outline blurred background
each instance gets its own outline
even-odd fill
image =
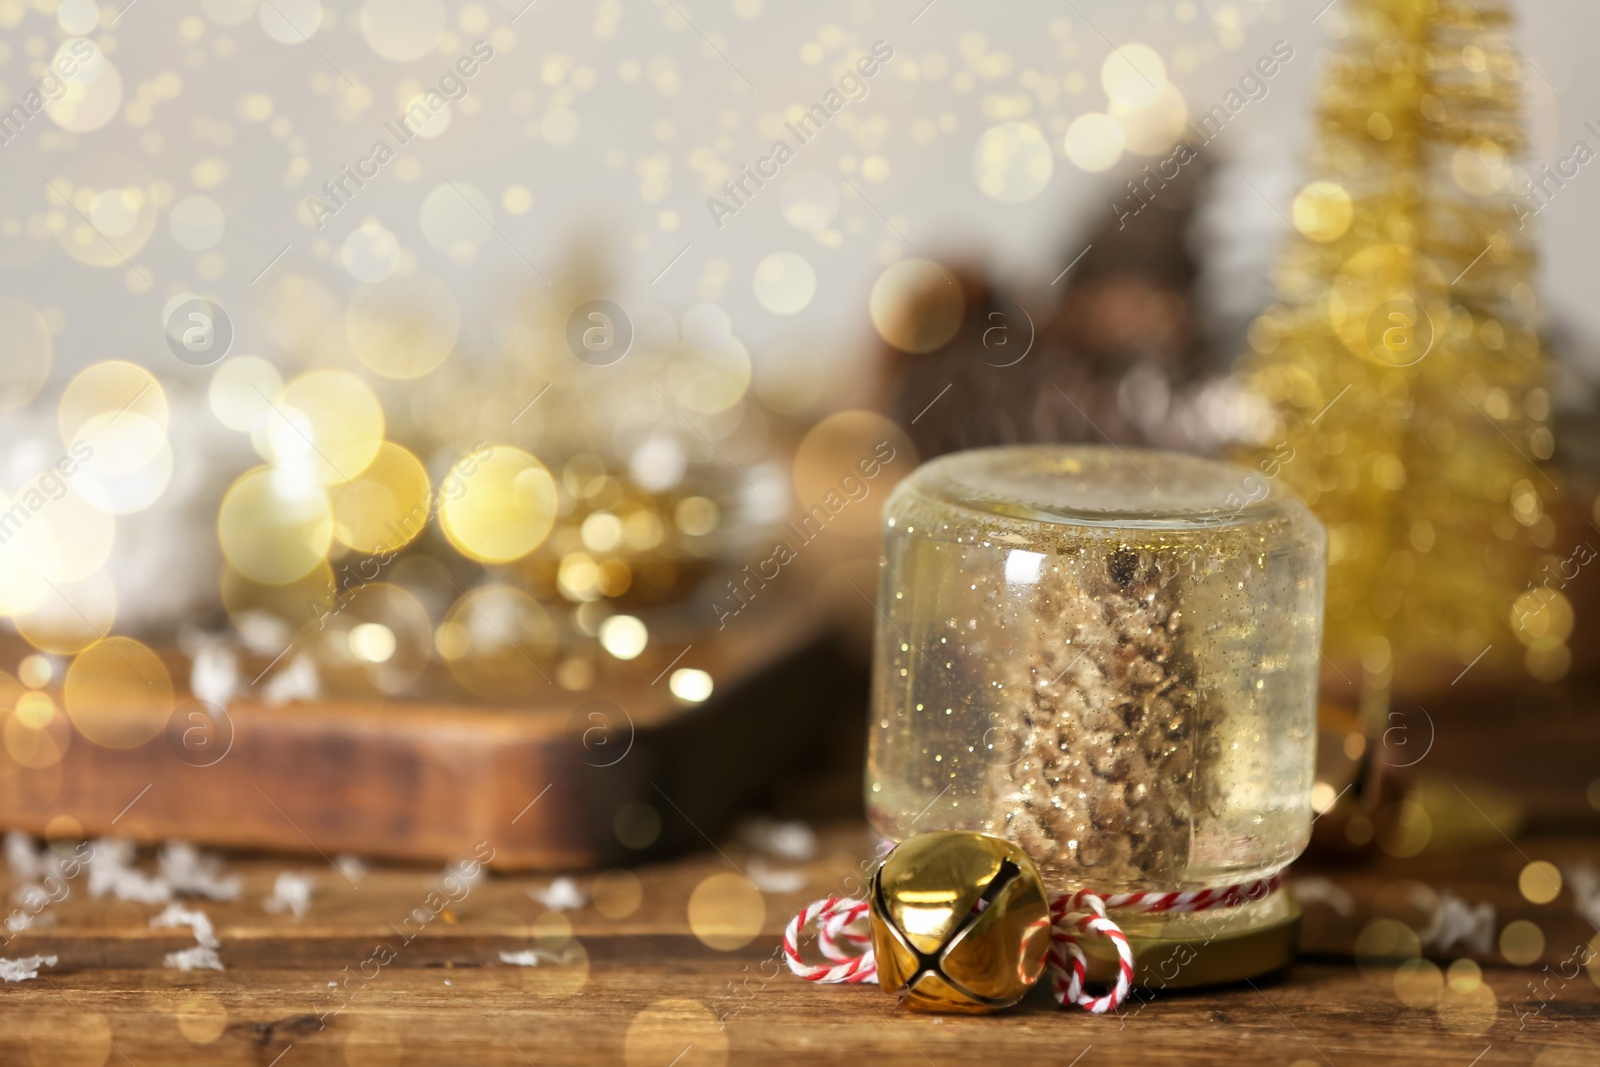
[[[717,819],[764,789],[768,770],[844,753],[827,803],[853,811],[881,505],[916,462],[965,446],[1060,439],[1280,460],[1302,417],[1334,411],[1283,483],[1306,496],[1333,531],[1329,723],[1351,763],[1429,693],[1538,693],[1571,702],[1591,664],[1581,627],[1600,451],[1593,426],[1600,317],[1592,300],[1596,77],[1578,53],[1600,16],[1577,3],[1494,7],[1262,0],[1007,5],[982,20],[963,3],[526,3],[43,0],[0,4],[0,573],[7,777],[18,824],[39,833],[101,830],[156,763],[212,768],[246,735],[304,799],[292,813],[332,846],[435,856],[464,824],[371,839],[327,777],[402,755],[441,775],[443,735],[470,768],[509,744],[490,712],[514,714],[529,759],[629,773],[563,810],[599,812],[594,832],[534,828],[519,863],[561,866],[661,835],[651,778],[722,750],[686,729],[710,716],[736,774],[686,807]],[[212,773],[128,820],[135,832],[299,848],[297,833],[236,826],[246,778]],[[1428,323],[1422,357],[1356,351],[1398,299]],[[1403,436],[1469,463],[1449,470],[1404,458]],[[1437,96],[1365,100],[1377,70],[1391,95],[1432,77]],[[1451,222],[1431,230],[1391,223],[1397,205]],[[1329,806],[1349,767],[1324,781]]]

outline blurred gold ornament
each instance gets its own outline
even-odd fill
[[[1049,904],[1040,874],[1026,853],[1009,841],[969,831],[941,831],[914,836],[895,847],[875,874],[870,891],[872,942],[882,989],[899,994],[903,1004],[916,1010],[962,1013],[987,1013],[1020,1001],[1042,974],[1050,938]]]

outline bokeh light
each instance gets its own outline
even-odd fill
[[[418,272],[405,277],[390,277],[381,282],[361,287],[350,300],[346,316],[346,330],[349,343],[359,360],[371,371],[383,377],[399,380],[411,380],[430,373],[443,363],[455,346],[460,323],[460,309],[451,288],[433,276]]]
[[[439,514],[442,529],[452,545],[471,559],[498,564],[518,559],[533,551],[549,533],[557,511],[557,496],[554,481],[545,467],[527,451],[500,444],[469,454],[454,466],[444,482]]]
[[[777,315],[791,315],[805,308],[811,301],[816,291],[816,276],[811,264],[803,257],[793,252],[779,252],[761,259],[754,272],[753,287],[756,298],[763,308]]]
[[[596,876],[591,887],[591,901],[596,911],[606,918],[615,920],[625,918],[636,912],[643,899],[643,885],[637,874],[625,869],[615,869],[602,872]]]
[[[326,494],[310,477],[284,468],[259,467],[242,474],[225,495],[218,517],[218,538],[228,562],[244,576],[263,584],[285,584],[306,576],[325,557],[332,540],[333,516]]]
[[[419,226],[424,238],[436,249],[458,263],[469,263],[493,234],[493,204],[483,192],[469,182],[452,180],[435,187],[423,200],[419,214]]]
[[[264,359],[254,356],[239,356],[224,360],[213,372],[208,392],[209,405],[216,418],[229,429],[249,433],[264,422],[281,399],[283,380],[275,366]]]
[[[825,528],[831,533],[854,537],[877,537],[882,505],[893,485],[916,465],[916,452],[908,437],[895,422],[875,412],[854,410],[835,413],[815,424],[796,447],[792,470],[795,496],[803,513],[820,506],[830,515]]]
[[[722,871],[704,877],[691,893],[688,904],[688,919],[691,931],[702,943],[718,951],[732,951],[748,945],[759,933],[766,916],[765,896],[743,874]]]
[[[1121,158],[1126,142],[1123,126],[1115,117],[1105,113],[1091,112],[1077,117],[1066,130],[1064,145],[1065,156],[1075,165],[1086,172],[1097,173],[1110,169]]]
[[[710,674],[702,670],[693,668],[680,668],[674,671],[669,679],[669,688],[672,694],[679,699],[688,703],[701,703],[711,696],[715,685]]]
[[[68,714],[81,735],[93,743],[112,748],[131,748],[150,740],[162,732],[174,706],[171,678],[161,658],[141,642],[127,636],[113,636],[97,642],[78,654],[66,672],[62,695]]]
[[[823,230],[833,222],[838,213],[840,205],[839,190],[833,179],[818,171],[801,171],[788,178],[780,191],[780,209],[785,220],[796,229],[813,233]]]
[[[692,306],[685,312],[680,325],[681,341],[666,369],[667,388],[672,400],[690,413],[715,414],[730,409],[743,398],[750,384],[752,372],[751,358],[744,345],[733,333],[731,320],[726,311],[713,304],[703,303]]]
[[[606,651],[619,660],[634,660],[646,649],[649,636],[648,629],[642,621],[631,615],[614,615],[604,621],[599,628],[599,640]]]
[[[526,699],[532,692],[548,684],[557,648],[557,629],[545,607],[521,590],[502,584],[488,584],[468,591],[451,606],[435,633],[435,646],[453,677],[467,690],[490,700]]]
[[[442,0],[364,0],[357,20],[363,37],[374,52],[386,59],[399,63],[418,60],[433,52],[446,25],[446,9]]]
[[[350,482],[332,490],[335,537],[343,544],[368,555],[395,551],[416,538],[427,526],[431,518],[431,489],[427,473],[421,462],[407,449],[388,441],[381,443],[372,461]]]
[[[729,1039],[727,1031],[714,1013],[703,1004],[689,999],[668,998],[656,1001],[633,1017],[624,1036],[624,1060],[626,1067],[658,1067],[677,1059],[677,1067],[724,1067],[728,1060]]]
[[[1353,218],[1353,205],[1350,195],[1339,183],[1328,181],[1315,181],[1302,188],[1293,201],[1292,216],[1296,228],[1311,240],[1322,242],[1335,240],[1347,231]]]
[[[315,370],[299,376],[286,385],[264,420],[255,429],[251,436],[259,454],[270,462],[303,470],[323,486],[347,482],[359,475],[378,453],[385,432],[385,417],[381,404],[369,386],[353,374],[335,370]]]
[[[907,259],[890,266],[879,276],[872,289],[869,306],[872,323],[885,342],[903,351],[917,353],[933,351],[948,342],[960,328],[964,313],[964,298],[961,289],[946,272],[926,259]]]
[[[1498,946],[1503,957],[1510,963],[1517,966],[1528,966],[1537,962],[1543,954],[1546,941],[1544,933],[1538,924],[1529,920],[1518,919],[1508,923],[1499,933]]]
[[[65,388],[58,404],[58,426],[62,441],[68,443],[90,436],[92,444],[99,435],[86,435],[85,426],[103,418],[104,422],[96,425],[110,427],[128,415],[141,416],[155,426],[164,437],[168,427],[169,409],[165,391],[154,375],[144,367],[125,361],[107,361],[91,365],[76,375]],[[149,447],[143,453],[128,456],[126,470],[147,461],[156,449]]]
[[[27,612],[16,615],[14,621],[18,633],[33,646],[44,652],[59,654],[75,654],[110,632],[117,618],[117,594],[110,575],[104,570],[96,570],[76,581],[63,580],[51,582],[49,592],[42,602]]]
[[[1524,898],[1534,904],[1548,904],[1557,898],[1562,890],[1562,876],[1558,867],[1549,861],[1537,860],[1529,863],[1521,870],[1518,880],[1519,891]]]
[[[1167,76],[1164,62],[1155,50],[1143,44],[1131,43],[1115,47],[1107,56],[1101,68],[1101,85],[1112,102],[1133,109],[1147,107],[1156,101],[1167,85]]]
[[[973,151],[972,168],[979,189],[987,196],[1002,203],[1015,204],[1029,201],[1041,193],[1049,183],[1054,171],[1054,157],[1048,142],[1036,127],[1028,123],[1008,122],[990,127],[979,139]]]

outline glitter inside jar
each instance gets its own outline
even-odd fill
[[[1043,446],[977,450],[936,459],[900,485],[887,505],[865,803],[872,826],[894,840],[935,829],[970,829],[1007,837],[1029,851],[1054,891],[1087,888],[1099,893],[1202,889],[1266,876],[1296,858],[1309,839],[1325,560],[1324,529],[1296,498],[1258,473],[1194,457],[1128,450]]]

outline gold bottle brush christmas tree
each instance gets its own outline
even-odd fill
[[[1559,593],[1528,599],[1539,551],[1553,546],[1555,475],[1541,464],[1553,455],[1531,244],[1535,224],[1528,177],[1515,165],[1528,140],[1522,118],[1525,72],[1503,5],[1450,0],[1351,0],[1338,10],[1346,34],[1319,92],[1310,178],[1292,205],[1295,228],[1274,274],[1279,300],[1253,323],[1240,369],[1246,386],[1267,401],[1275,417],[1248,462],[1276,453],[1296,457],[1280,465],[1282,482],[1301,496],[1328,527],[1328,652],[1362,696],[1370,729],[1382,729],[1391,687],[1447,683],[1474,663],[1481,677],[1519,658],[1535,677],[1559,678],[1570,660],[1561,628],[1538,624],[1540,612],[1560,613]]]

